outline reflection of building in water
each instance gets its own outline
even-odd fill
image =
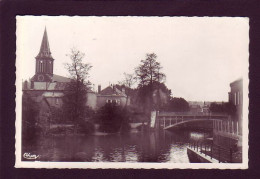
[[[225,121],[219,120],[214,120],[213,124],[214,132],[214,143],[221,146],[231,148],[235,148],[236,146],[241,147],[242,145],[242,127],[243,120],[242,116],[243,112],[242,108],[243,106],[243,79],[239,79],[229,84],[230,85],[229,100],[230,103],[235,106],[235,110],[234,112],[230,114],[229,120]]]

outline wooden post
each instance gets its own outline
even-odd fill
[[[213,144],[211,144],[211,160],[212,158],[212,150]]]
[[[163,118],[164,120],[164,129],[165,127],[165,117]]]
[[[231,122],[232,126],[232,134],[234,134],[234,122],[233,121]]]
[[[218,152],[219,164],[220,162],[220,146],[218,146]]]
[[[230,133],[229,120],[227,124],[228,130],[227,132]]]
[[[232,163],[232,148],[230,148],[230,163]]]
[[[237,135],[239,135],[239,131],[238,133],[239,128],[238,121],[237,122]]]

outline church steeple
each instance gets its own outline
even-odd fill
[[[45,28],[41,44],[40,50],[38,54],[35,58],[36,58],[36,65],[34,81],[51,81],[51,79],[53,75],[53,62],[54,60],[51,54],[48,38],[47,33],[46,26]]]
[[[41,45],[39,53],[37,56],[38,57],[43,57],[52,58],[50,50],[50,48],[48,39],[46,27],[45,26],[44,34],[43,36]]]

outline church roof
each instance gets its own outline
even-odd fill
[[[50,48],[48,40],[47,31],[45,26],[45,29],[41,45],[39,53],[36,58],[43,57],[52,58],[50,50]]]
[[[72,80],[69,78],[58,75],[53,74],[52,81],[55,82],[69,82]]]

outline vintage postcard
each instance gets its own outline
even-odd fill
[[[249,19],[245,17],[123,17],[73,16],[17,16],[16,40],[16,161],[15,168],[115,168],[196,169],[206,168],[229,169],[248,169],[248,106],[249,30]]]

